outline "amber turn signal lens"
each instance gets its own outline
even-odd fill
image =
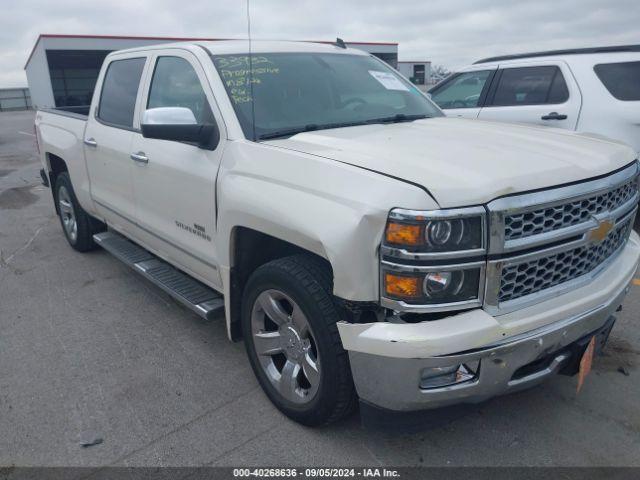
[[[399,276],[389,273],[385,273],[385,291],[387,295],[394,297],[416,298],[420,296],[420,283],[419,278],[415,277]]]
[[[415,246],[419,245],[421,242],[421,226],[417,225],[412,225],[389,222],[386,231],[386,242],[392,244]]]

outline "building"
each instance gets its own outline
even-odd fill
[[[23,110],[31,109],[31,102],[30,93],[28,88],[0,88],[0,112],[6,111]]]
[[[426,86],[429,82],[431,77],[431,61],[398,61],[397,70],[404,76],[412,81],[416,85],[420,87],[426,88]]]
[[[212,38],[141,37],[85,35],[62,35],[40,34],[29,56],[25,66],[32,102],[35,108],[89,105],[100,68],[106,55],[111,51],[163,43],[186,41],[202,41],[223,40]],[[398,43],[362,42],[346,42],[347,46],[360,49],[369,52],[385,61],[395,68],[398,63]]]

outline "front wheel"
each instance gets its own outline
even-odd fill
[[[248,281],[243,299],[242,324],[246,348],[253,369],[264,391],[277,408],[297,422],[311,426],[323,425],[339,420],[352,412],[357,403],[347,353],[342,347],[336,323],[339,319],[338,311],[331,295],[331,273],[324,261],[305,255],[296,255],[270,262],[257,269]]]

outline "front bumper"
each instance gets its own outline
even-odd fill
[[[640,257],[640,240],[635,232],[620,255],[588,285],[540,304],[495,318],[480,310],[460,314],[437,321],[414,324],[393,324],[386,322],[362,325],[340,323],[339,328],[343,343],[349,354],[354,381],[361,400],[384,409],[406,411],[436,408],[459,403],[477,403],[498,395],[530,387],[559,372],[573,360],[567,348],[586,336],[603,329],[623,300],[628,291]],[[454,366],[460,364],[477,364],[477,372],[473,378],[462,383],[436,388],[420,388],[425,369]]]

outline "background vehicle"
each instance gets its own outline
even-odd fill
[[[431,89],[432,100],[442,108],[447,115],[496,121],[530,123],[601,135],[622,141],[640,152],[640,45],[553,51],[488,58],[462,69]]]
[[[493,395],[526,388],[557,372],[573,373],[588,341],[596,336],[603,345],[638,264],[640,240],[631,228],[637,209],[640,166],[632,150],[618,143],[554,131],[447,118],[420,91],[373,56],[343,47],[289,42],[253,42],[250,57],[247,42],[233,41],[147,47],[110,53],[102,68],[88,116],[62,111],[39,111],[35,118],[45,182],[49,183],[65,235],[71,246],[81,252],[100,245],[203,317],[209,318],[224,308],[229,338],[244,339],[251,364],[264,391],[278,408],[296,421],[317,426],[350,414],[358,398],[365,405],[396,411],[408,411],[483,400]]]

